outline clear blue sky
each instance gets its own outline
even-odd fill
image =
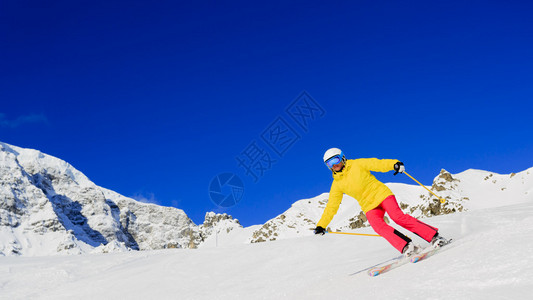
[[[331,175],[322,162],[322,154],[328,147],[341,147],[349,158],[365,157],[394,158],[404,161],[410,174],[429,185],[442,168],[457,173],[473,167],[506,174],[533,167],[533,126],[531,122],[533,104],[533,3],[529,1],[355,1],[334,4],[323,1],[289,1],[259,2],[179,1],[1,1],[0,14],[0,141],[37,150],[65,159],[99,185],[127,195],[182,209],[197,223],[202,223],[206,211],[227,212],[248,225],[262,223],[286,210],[294,201],[330,191]],[[261,143],[261,133],[280,116],[302,137],[280,157],[271,153],[276,162],[255,182],[235,160],[254,141]],[[217,208],[208,197],[210,179],[222,172],[233,172],[245,182],[245,195],[237,205],[228,209]],[[325,111],[324,115],[308,122],[307,133],[297,126],[284,110],[305,90]],[[392,172],[379,176],[380,180],[413,183],[404,175],[392,176]]]

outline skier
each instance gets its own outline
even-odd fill
[[[416,234],[436,247],[444,246],[448,241],[440,236],[437,228],[428,225],[402,212],[393,193],[387,186],[376,179],[370,172],[386,172],[395,170],[394,175],[404,172],[405,168],[403,163],[397,160],[389,159],[379,159],[375,158],[347,160],[343,152],[337,148],[331,148],[326,151],[323,158],[325,164],[333,173],[333,181],[325,210],[314,231],[315,234],[325,234],[327,226],[337,212],[344,194],[354,197],[360,205],[374,231],[383,237],[394,247],[406,256],[410,256],[420,251],[419,247],[413,244],[412,240],[384,222],[385,211],[395,223]]]

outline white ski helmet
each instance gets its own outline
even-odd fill
[[[329,169],[333,171],[332,166],[333,168],[333,165],[337,164],[341,161],[345,163],[346,159],[344,154],[341,149],[335,148],[329,148],[325,153],[323,157],[323,160],[326,165]]]

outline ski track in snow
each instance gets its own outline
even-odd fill
[[[472,211],[425,219],[429,223],[440,228],[442,234],[455,240],[453,247],[417,264],[408,264],[377,277],[370,277],[364,272],[353,276],[349,275],[399,254],[382,238],[331,235],[303,237],[256,244],[245,244],[193,250],[167,250],[69,256],[29,257],[0,257],[0,299],[126,299],[352,299],[357,298],[392,299],[525,299],[533,289],[533,240],[533,202],[515,205]],[[411,237],[418,243],[426,245],[419,237]],[[370,232],[366,229],[358,232]]]

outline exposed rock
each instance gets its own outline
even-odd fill
[[[368,222],[367,221],[366,215],[365,215],[362,210],[358,215],[350,219],[349,220],[349,228],[352,229],[360,228],[369,226]]]
[[[276,221],[277,220],[281,220],[281,218],[277,217],[274,221],[270,221],[264,224],[260,229],[253,232],[250,242],[253,243],[263,242],[268,240],[272,241],[276,239],[274,235],[275,230],[277,230]]]
[[[223,233],[227,234],[237,228],[242,228],[242,226],[236,218],[235,220],[232,216],[225,213],[221,214],[217,214],[213,212],[208,212],[205,216],[204,223],[198,227],[200,240],[194,240],[195,248],[202,242],[206,240],[210,236],[214,234],[218,234]]]
[[[439,172],[441,173],[436,177],[434,181],[431,189],[438,192],[439,191],[443,191],[447,189],[454,181],[459,181],[456,179],[454,179],[452,175],[447,171],[443,169]]]
[[[431,189],[434,193],[437,193],[446,201],[443,203],[432,194],[428,192],[426,195],[421,195],[422,202],[418,205],[410,207],[405,206],[401,209],[407,210],[412,215],[416,217],[428,217],[459,212],[464,210],[463,202],[470,200],[467,198],[460,195],[458,187],[460,180],[455,178],[446,170],[442,169],[439,174],[434,180]]]

